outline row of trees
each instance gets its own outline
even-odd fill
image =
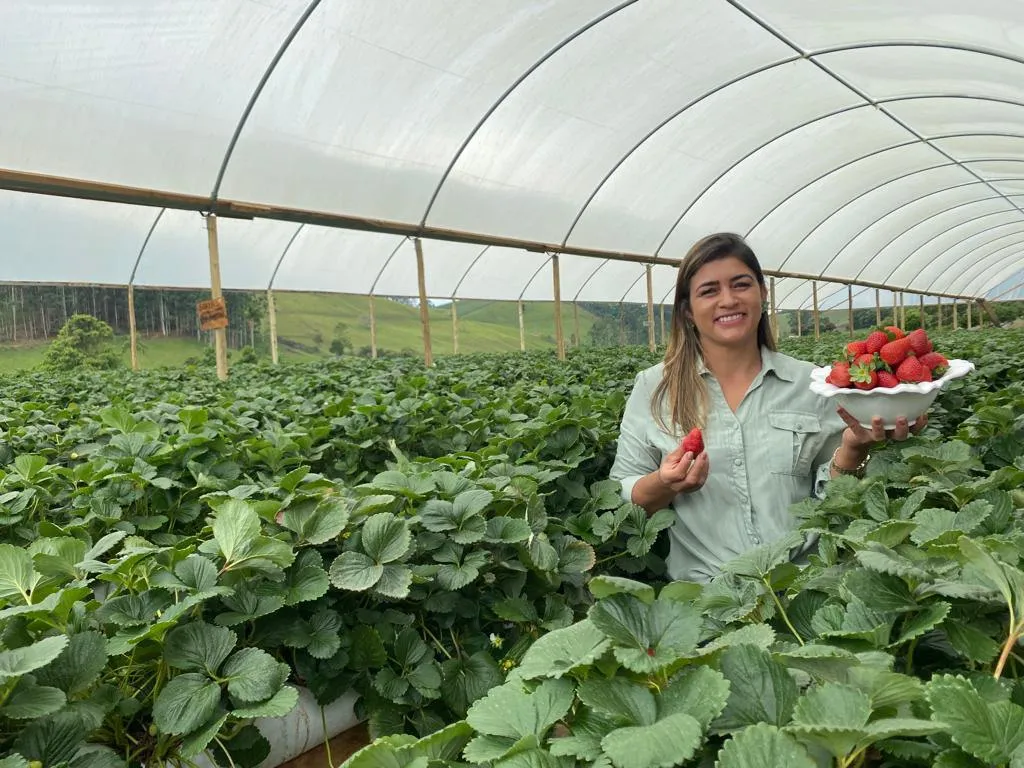
[[[53,339],[71,316],[86,314],[103,321],[117,334],[128,334],[130,329],[127,288],[13,285],[0,288],[0,343],[20,343]],[[142,336],[178,336],[202,338],[196,307],[198,301],[209,298],[209,291],[168,291],[136,288],[134,299],[137,329]],[[267,312],[266,298],[264,294],[232,291],[225,293],[231,325],[229,329],[229,346],[236,348],[261,345],[265,342],[264,322]]]

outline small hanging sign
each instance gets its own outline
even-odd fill
[[[198,302],[197,306],[200,322],[201,331],[209,331],[228,328],[228,321],[226,303],[223,297],[206,300]]]

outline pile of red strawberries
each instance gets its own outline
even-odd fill
[[[902,383],[917,383],[930,381],[943,375],[948,369],[948,361],[944,356],[934,351],[932,343],[923,329],[917,329],[907,334],[897,326],[887,326],[884,330],[872,332],[865,340],[849,342],[844,351],[844,359],[834,362],[825,381],[837,387],[867,390],[895,387]]]

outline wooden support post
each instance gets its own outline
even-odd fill
[[[814,336],[816,340],[820,339],[820,316],[818,300],[817,281],[812,281],[813,318],[814,328]]]
[[[952,326],[953,330],[959,330],[958,303],[955,298],[952,303]]]
[[[216,299],[223,298],[220,271],[217,220],[216,214],[207,214],[206,220],[211,281],[211,298]],[[218,378],[223,381],[228,378],[227,346],[226,329],[221,328],[213,331],[215,344],[216,366]]]
[[[453,296],[450,303],[452,326],[453,350],[453,354],[456,355],[459,353],[459,333],[456,300]]]
[[[573,301],[573,312],[574,328],[575,348],[578,349],[581,345],[581,334],[579,318],[579,310],[577,301]]]
[[[972,302],[969,300],[965,302],[966,308],[966,315],[967,329],[969,330],[973,329],[973,323]]]
[[[848,323],[849,335],[851,339],[854,338],[855,333],[854,322],[853,294],[852,285],[848,285]]]
[[[776,296],[776,280],[774,276],[770,276],[769,281],[770,320],[771,333],[774,339],[778,342],[779,335]]]
[[[133,371],[139,371],[138,348],[138,341],[136,319],[134,296],[134,285],[130,283],[128,286],[128,305],[130,332],[130,351],[131,367]]]
[[[652,265],[648,264],[645,268],[646,274],[647,306],[648,346],[651,353],[655,352],[656,348],[655,327],[653,296],[653,288]]]
[[[666,316],[665,305],[661,303],[660,308],[660,319],[661,337],[661,341],[663,345],[667,345],[666,326]]]
[[[524,311],[523,300],[520,298],[517,303],[520,344],[521,353],[526,351],[526,338],[525,334]]]
[[[983,328],[983,316],[979,301],[974,302],[975,309],[976,323],[976,327],[980,329]]]
[[[797,336],[802,337],[803,330],[802,327],[802,309],[799,308],[795,310],[796,318],[796,322]]]
[[[562,317],[559,258],[558,253],[551,256],[552,264],[553,288],[555,320],[555,328],[557,355],[559,360],[565,360],[566,354]]]
[[[999,327],[1000,321],[998,316],[989,302],[985,299],[978,299],[977,302],[980,310],[987,314],[994,327]]]
[[[880,327],[882,324],[882,318],[880,296],[880,289],[876,288],[875,290],[876,320],[876,325]]]
[[[267,299],[270,339],[272,363],[275,365],[279,364],[279,353],[277,327],[276,304],[273,289],[268,289],[267,294]]]
[[[920,327],[924,330],[926,327],[925,298],[923,294],[919,296]]]
[[[371,345],[371,355],[374,360],[378,357],[377,334],[375,311],[375,297],[371,293],[368,298],[369,310],[370,337]]]
[[[426,366],[431,367],[433,362],[429,314],[429,308],[426,291],[425,270],[423,251],[421,238],[416,237],[414,242],[417,264],[418,287],[420,308],[420,314],[423,342],[424,361]]]

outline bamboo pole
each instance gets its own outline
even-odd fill
[[[958,302],[954,298],[952,305],[952,324],[953,330],[959,330]]]
[[[274,293],[272,289],[268,289],[267,294],[268,314],[270,330],[271,358],[274,365],[279,364],[279,343],[277,331],[277,326],[276,303]]]
[[[818,299],[817,282],[812,280],[813,317],[814,327],[814,336],[816,340],[820,339],[820,316]]]
[[[458,324],[457,310],[456,303],[454,296],[451,300],[452,337],[453,339],[453,354],[457,355],[459,351]]]
[[[854,322],[853,296],[852,285],[848,285],[848,325],[849,335],[851,339],[854,338],[855,333]]]
[[[906,312],[905,293],[901,291],[899,294],[900,314],[900,322],[898,323],[899,327],[904,328],[906,327]]]
[[[552,264],[553,288],[554,301],[555,325],[557,355],[559,360],[565,360],[566,356],[562,318],[561,293],[559,259],[558,253],[551,256]]]
[[[801,338],[803,333],[802,324],[802,309],[799,308],[795,310],[796,318],[797,336]]]
[[[526,351],[526,342],[525,329],[523,300],[520,298],[517,303],[520,344],[521,353]]]
[[[880,327],[882,324],[881,301],[880,300],[880,289],[876,288],[875,291],[876,322],[876,325]]]
[[[926,325],[925,306],[925,298],[922,293],[919,297],[920,328],[925,329]]]
[[[377,332],[376,324],[375,305],[375,297],[372,293],[368,296],[369,312],[371,350],[371,355],[374,360],[378,357]]]
[[[138,339],[134,295],[134,285],[129,282],[128,289],[128,305],[130,332],[130,351],[131,367],[133,371],[139,371],[138,348]]]
[[[665,305],[661,303],[660,308],[660,321],[661,337],[661,341],[663,345],[667,345],[666,326],[666,318]]]
[[[942,312],[942,297],[937,297],[936,312],[937,329],[940,330],[942,329],[942,323],[943,319]]]
[[[223,298],[221,282],[217,222],[217,215],[208,213],[206,220],[211,281],[211,295],[213,299]],[[228,378],[227,345],[226,328],[221,328],[213,331],[214,336],[217,374],[218,378],[223,381]]]
[[[433,360],[430,328],[429,311],[426,290],[424,257],[421,238],[416,237],[414,242],[417,264],[417,270],[421,325],[422,331],[424,359],[425,365],[429,367],[433,365]]]
[[[579,310],[577,301],[573,301],[573,311],[574,327],[575,347],[578,349],[581,345],[581,335],[579,317]]]
[[[967,329],[969,330],[973,329],[973,323],[972,302],[968,301],[965,302],[966,308],[966,315]]]
[[[648,336],[648,341],[649,351],[653,353],[656,349],[655,326],[653,295],[653,288],[652,267],[649,263],[646,267],[647,312]]]

